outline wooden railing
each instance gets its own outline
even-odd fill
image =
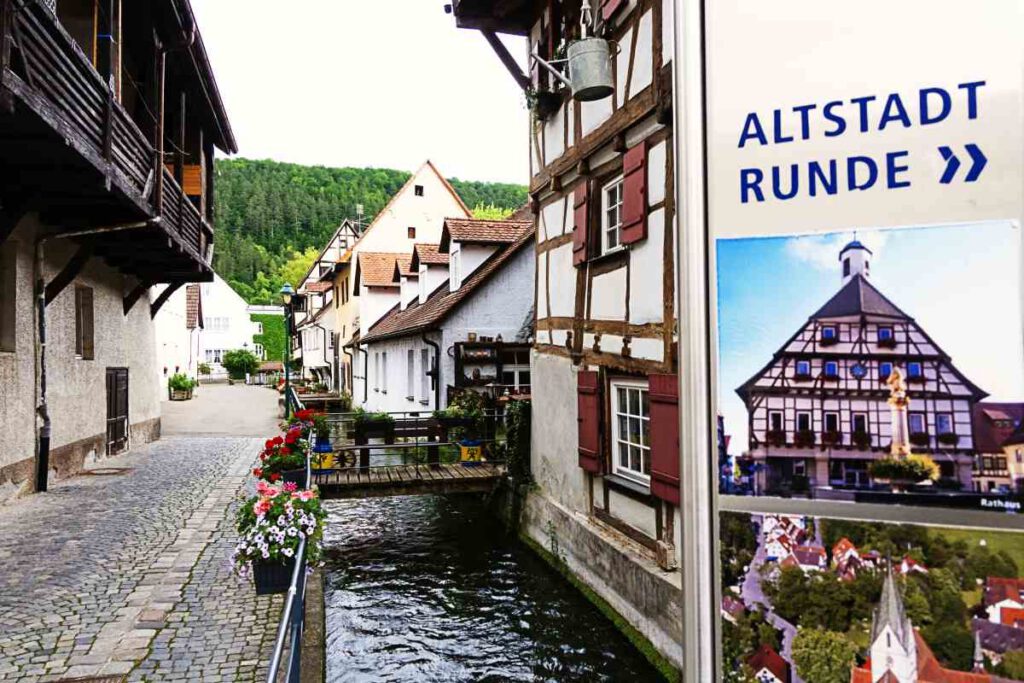
[[[163,229],[204,262],[203,218],[162,163],[158,163],[153,146],[121,104],[87,57],[52,12],[41,3],[0,0],[0,53],[8,43],[22,59],[0,54],[3,84],[19,96],[77,151],[121,188],[134,201],[155,216],[157,212],[155,174],[163,173],[161,212]]]

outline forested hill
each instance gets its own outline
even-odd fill
[[[215,246],[214,267],[250,303],[275,303],[277,293],[284,281],[296,285],[319,250],[344,218],[355,218],[357,203],[364,206],[364,220],[370,221],[409,178],[410,173],[388,169],[332,168],[243,159],[217,160]],[[526,187],[512,184],[453,180],[449,180],[468,207],[508,210],[520,207],[526,200]]]

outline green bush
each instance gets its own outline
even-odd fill
[[[251,352],[247,350],[234,350],[225,352],[223,357],[222,364],[228,372],[230,379],[239,380],[244,379],[247,374],[253,374],[258,370],[260,363],[259,359]]]
[[[934,480],[939,478],[939,468],[929,456],[914,454],[903,459],[887,458],[873,462],[869,467],[869,473],[874,478],[920,482],[926,480]]]
[[[186,392],[192,390],[197,384],[197,382],[184,374],[178,373],[171,376],[168,381],[169,390],[175,391]]]
[[[198,368],[199,375],[208,376],[212,374],[212,370],[209,364],[205,363],[199,363]]]

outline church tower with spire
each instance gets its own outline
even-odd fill
[[[858,275],[865,278],[870,278],[870,262],[873,254],[865,245],[855,238],[840,251],[839,259],[842,266],[842,285],[846,284],[854,277]]]
[[[880,601],[874,612],[871,634],[870,658],[871,662],[871,681],[883,680],[904,683],[915,683],[918,679],[918,655],[913,625],[906,614],[901,595],[893,575],[890,560],[883,586]]]

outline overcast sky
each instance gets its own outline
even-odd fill
[[[444,13],[444,0],[292,0],[286,3],[268,0],[191,0],[240,148],[240,156],[329,166],[382,167],[413,171],[428,157],[435,162],[444,175],[463,179],[528,183],[527,112],[522,94],[479,32],[456,29],[453,17]],[[526,50],[519,38],[507,41],[517,58]]]

